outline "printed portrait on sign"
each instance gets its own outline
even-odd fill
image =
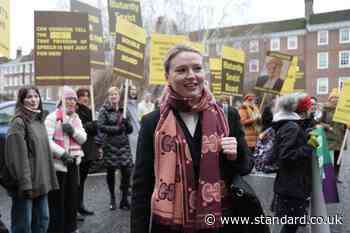
[[[268,52],[265,60],[265,64],[260,75],[258,76],[255,89],[259,91],[268,93],[279,94],[283,87],[284,81],[287,76],[290,63],[292,59],[292,56],[275,52]]]

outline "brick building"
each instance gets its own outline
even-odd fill
[[[305,0],[305,17],[301,18],[272,22],[226,27],[200,31],[191,32],[190,36],[192,40],[205,42],[207,46],[209,56],[219,56],[223,45],[239,48],[244,50],[246,54],[245,73],[245,90],[251,90],[255,85],[257,77],[263,68],[266,51],[271,50],[298,56],[300,69],[305,73],[307,93],[319,97],[322,101],[326,100],[328,95],[333,88],[338,88],[343,79],[350,79],[350,10],[345,10],[318,14],[314,14],[313,9],[313,0]]]

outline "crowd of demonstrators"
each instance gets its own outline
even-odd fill
[[[275,195],[274,199],[273,208],[276,216],[281,217],[285,216],[292,217],[302,217],[307,215],[311,190],[311,180],[312,168],[311,164],[313,151],[317,146],[316,140],[312,137],[308,139],[307,131],[309,131],[308,126],[304,124],[311,106],[311,98],[305,94],[296,93],[280,97],[277,104],[277,110],[273,120],[273,127],[276,132],[273,151],[279,166],[274,184],[274,191]],[[282,227],[281,233],[295,233],[300,224],[297,223],[293,224],[287,224]]]
[[[251,93],[249,93],[244,96],[244,101],[239,110],[240,118],[242,124],[244,128],[245,134],[245,139],[251,151],[254,151],[259,134],[261,130],[261,115],[259,110],[255,103],[255,95]]]
[[[84,154],[82,150],[81,145],[86,141],[87,136],[80,119],[76,112],[77,96],[74,90],[69,87],[65,86],[59,103],[56,110],[48,115],[45,122],[51,149],[53,153],[54,164],[60,188],[59,190],[51,191],[49,195],[50,214],[51,218],[49,226],[48,232],[72,233],[78,231],[77,224],[77,211],[79,202],[78,198],[79,176],[79,169],[78,167]]]
[[[345,132],[346,126],[343,124],[333,121],[333,117],[335,112],[339,97],[339,92],[334,89],[329,96],[328,101],[323,108],[322,115],[320,120],[321,124],[325,130],[326,135],[329,149],[333,151],[334,168],[338,183],[341,182],[338,178],[339,174],[340,166],[337,162],[340,154],[341,147]]]
[[[152,101],[152,97],[150,93],[146,92],[145,92],[143,96],[143,97],[142,101],[138,103],[138,108],[139,120],[141,120],[144,115],[151,112],[155,109],[155,105],[154,104]]]
[[[47,133],[45,129],[42,102],[38,89],[34,87],[21,88],[18,93],[15,114],[6,137],[5,156],[8,171],[11,176],[7,191],[12,199],[11,216],[11,232],[16,233],[32,232],[33,233],[46,233],[49,223],[48,193],[59,188],[52,159]]]
[[[325,130],[330,150],[334,151],[335,173],[339,175],[338,160],[346,126],[333,120],[340,92],[332,91],[325,106],[320,110],[317,98],[299,93],[295,93],[273,98],[267,102],[262,115],[255,103],[257,97],[251,93],[245,94],[243,104],[236,109],[230,106],[228,96],[222,96],[217,101],[204,83],[203,57],[197,50],[178,44],[168,52],[164,63],[166,86],[156,105],[152,103],[150,94],[146,92],[142,101],[138,102],[136,87],[131,85],[128,90],[127,117],[123,119],[123,93],[116,87],[109,87],[107,99],[99,111],[98,120],[94,120],[90,105],[91,95],[88,88],[79,88],[76,93],[71,87],[64,87],[56,110],[45,118],[39,91],[34,87],[21,88],[18,94],[15,114],[6,138],[5,161],[8,168],[8,177],[13,179],[7,189],[12,200],[11,217],[11,231],[15,233],[29,232],[38,233],[71,233],[78,232],[77,220],[81,219],[79,213],[83,216],[95,214],[84,205],[84,188],[90,168],[96,159],[101,159],[107,171],[106,179],[110,197],[110,210],[116,210],[115,180],[116,170],[120,170],[121,176],[120,186],[121,196],[118,208],[131,211],[131,233],[187,232],[214,233],[238,232],[267,233],[266,226],[257,225],[249,229],[242,225],[222,225],[218,222],[206,226],[204,218],[207,214],[213,214],[217,220],[220,216],[242,216],[242,205],[234,202],[232,188],[234,177],[246,174],[246,159],[255,149],[258,138],[262,136],[266,129],[273,129],[276,135],[273,140],[273,157],[277,166],[272,209],[278,217],[301,217],[308,214],[311,188],[311,163],[313,152],[319,143],[310,132],[316,127],[322,126]],[[296,233],[301,223],[283,225],[280,233]],[[132,206],[129,201],[132,167],[133,173]]]
[[[91,96],[89,88],[78,88],[77,93],[78,101],[76,111],[82,123],[87,135],[87,141],[82,145],[82,149],[84,153],[84,156],[81,163],[79,167],[79,174],[80,178],[79,187],[79,195],[78,212],[82,215],[93,215],[94,212],[86,208],[84,204],[84,190],[85,182],[89,172],[89,170],[97,159],[98,154],[98,150],[97,145],[95,142],[95,138],[97,135],[98,130],[97,127],[97,121],[93,120],[92,110],[90,106],[91,100]]]
[[[177,45],[168,52],[164,65],[168,84],[164,91],[159,110],[149,113],[143,117],[139,136],[133,184],[131,219],[131,233],[138,233],[149,232],[149,225],[152,233],[165,232],[173,233],[182,232],[244,232],[236,225],[221,225],[218,220],[214,225],[206,225],[204,219],[207,214],[212,214],[217,218],[229,215],[235,207],[231,205],[231,198],[229,190],[233,176],[239,174],[240,164],[249,151],[244,139],[244,133],[240,124],[238,112],[230,107],[228,113],[230,121],[226,120],[225,115],[220,106],[216,104],[209,90],[203,86],[204,78],[203,57],[199,52],[186,46]],[[265,232],[261,228],[251,232]]]
[[[99,137],[102,138],[103,143],[102,147],[103,151],[103,162],[104,166],[107,170],[107,183],[110,194],[110,210],[116,210],[115,183],[115,173],[118,168],[121,172],[121,177],[120,188],[122,195],[119,207],[121,209],[130,209],[130,204],[128,200],[128,195],[130,184],[130,177],[133,164],[130,146],[128,136],[133,130],[129,115],[125,120],[123,117],[123,109],[120,105],[121,99],[120,92],[117,87],[111,87],[108,91],[108,98],[100,110],[98,120],[98,125],[100,133]],[[101,139],[97,140],[101,142]]]

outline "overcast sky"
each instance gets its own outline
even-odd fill
[[[236,25],[261,22],[272,21],[302,17],[304,16],[304,0],[214,0],[202,0],[215,8],[214,13],[217,17],[220,17],[223,6],[229,1],[230,3],[229,16],[225,17],[225,21],[221,22],[221,26]],[[68,4],[69,0],[10,0],[11,8],[11,57],[14,57],[18,47],[22,47],[24,54],[28,53],[33,47],[33,41],[34,35],[33,31],[34,15],[34,10],[51,10],[58,9],[69,6]],[[350,9],[350,0],[314,0],[314,12],[317,13],[340,10],[346,9]],[[83,2],[89,3],[96,6],[98,0],[80,0]],[[238,7],[233,3],[238,1],[239,3],[246,2],[242,7]],[[107,0],[101,0],[105,6],[107,4]],[[168,0],[152,0],[155,1],[170,1]],[[187,2],[191,2],[191,0],[187,0]],[[146,0],[141,0],[141,3]],[[198,3],[198,0],[193,1]]]

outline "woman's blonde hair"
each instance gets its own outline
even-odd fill
[[[107,92],[110,96],[111,93],[118,93],[119,96],[120,92],[120,91],[118,87],[113,86],[109,88]]]
[[[191,52],[199,54],[202,58],[203,57],[201,53],[201,52],[186,45],[181,44],[177,44],[168,51],[165,57],[163,65],[164,67],[165,73],[168,74],[170,69],[171,62],[179,53],[184,52]]]

